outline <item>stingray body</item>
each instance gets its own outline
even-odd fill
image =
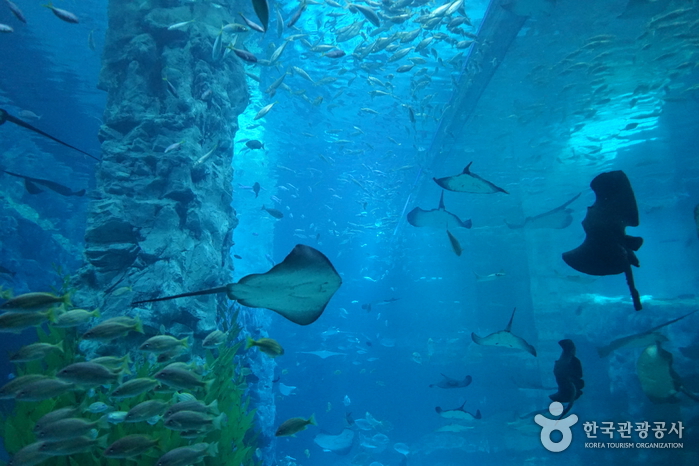
[[[53,181],[31,177],[15,173],[6,170],[2,170],[6,173],[12,176],[24,179],[25,187],[30,194],[37,194],[43,192],[37,185],[43,186],[55,192],[64,196],[82,196],[85,194],[85,190],[73,191],[69,188]]]
[[[454,379],[447,376],[442,373],[443,379],[436,384],[430,384],[429,387],[437,387],[445,389],[459,388],[463,388],[469,386],[472,381],[472,376],[468,375],[462,380]]]
[[[643,238],[626,235],[625,228],[639,226],[638,210],[634,194],[628,179],[622,171],[613,171],[600,174],[592,180],[590,185],[596,196],[596,202],[588,208],[586,216],[582,223],[586,236],[584,242],[576,249],[563,253],[562,258],[569,266],[578,271],[590,275],[604,276],[625,273],[636,311],[642,309],[639,294],[635,287],[631,267],[640,265],[635,253],[643,243]]]
[[[584,386],[582,367],[580,360],[576,356],[576,349],[573,340],[565,339],[558,342],[562,349],[561,355],[554,365],[554,375],[559,389],[556,393],[549,396],[552,401],[568,404],[559,418],[564,417],[571,409],[575,400],[576,400],[582,395]]]
[[[474,343],[484,346],[489,346],[502,347],[525,351],[536,357],[537,356],[536,349],[522,338],[512,333],[511,330],[516,309],[516,307],[512,313],[511,317],[506,328],[505,329],[491,334],[485,337],[481,337],[472,332],[471,336]]]
[[[472,222],[470,219],[466,220],[461,220],[454,214],[445,209],[444,200],[444,190],[440,197],[438,209],[426,210],[417,207],[407,214],[408,223],[416,227],[429,227],[443,229],[465,228],[470,229],[472,226]]]
[[[508,227],[512,229],[519,229],[523,228],[536,229],[562,229],[568,227],[572,222],[573,218],[571,214],[573,209],[568,209],[568,205],[577,200],[581,193],[579,193],[567,202],[551,210],[533,217],[526,217],[523,223],[518,225],[505,222]]]
[[[222,293],[226,293],[229,299],[238,301],[242,305],[254,308],[267,308],[300,325],[307,325],[318,319],[334,294],[342,284],[341,278],[325,255],[312,247],[298,244],[284,260],[265,273],[247,275],[238,282],[217,288],[186,293],[178,295],[134,302],[134,306],[149,302],[154,302],[184,297]]]
[[[11,115],[4,109],[0,109],[0,125],[1,125],[8,121],[26,129],[30,130],[47,138],[81,153],[95,160],[99,161],[99,159],[90,154],[79,149],[54,137],[50,135],[22,120]]]
[[[324,350],[320,350],[318,351],[312,351],[308,352],[304,351],[299,353],[316,355],[322,359],[324,359],[328,358],[332,356],[336,356],[345,355],[345,353],[340,353]]]
[[[355,431],[348,429],[344,429],[339,435],[332,435],[324,433],[320,433],[314,438],[314,442],[324,450],[333,452],[340,455],[346,455],[351,451],[355,435]]]
[[[673,368],[673,355],[669,352],[663,349],[660,341],[648,346],[639,357],[636,367],[638,377],[643,391],[650,400],[655,403],[674,403],[680,401],[677,396],[680,392],[684,393],[695,401],[699,401],[699,396],[687,390],[684,386],[680,377]]]
[[[444,189],[451,191],[459,192],[486,194],[502,192],[502,193],[509,194],[508,192],[489,181],[470,171],[471,162],[466,166],[461,174],[440,178],[432,178],[436,183]]]
[[[615,350],[622,348],[646,347],[655,343],[668,341],[667,337],[656,332],[660,329],[678,321],[696,312],[696,310],[656,326],[648,330],[614,340],[607,345],[602,347],[598,347],[597,350],[600,357],[605,357]]]
[[[434,409],[441,417],[448,419],[454,419],[464,421],[469,421],[478,420],[483,417],[478,409],[475,414],[468,412],[464,409],[465,405],[465,401],[459,408],[447,410],[444,410],[439,406]]]

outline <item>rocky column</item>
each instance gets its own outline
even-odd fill
[[[249,101],[243,66],[233,54],[214,56],[211,50],[228,13],[210,3],[193,3],[182,7],[180,2],[164,0],[151,1],[111,0],[109,4],[109,21],[99,86],[109,94],[100,134],[103,160],[97,169],[96,189],[90,204],[85,250],[86,265],[79,272],[74,300],[77,305],[99,307],[104,317],[139,314],[148,333],[156,333],[162,324],[172,333],[194,331],[196,341],[215,327],[217,313],[227,306],[225,296],[215,295],[177,300],[147,305],[148,312],[130,310],[131,301],[220,286],[231,281],[232,266],[229,255],[233,230],[237,224],[231,201],[233,139],[237,128],[237,118]],[[190,21],[175,28],[168,27]]]

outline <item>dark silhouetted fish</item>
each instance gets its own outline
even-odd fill
[[[242,305],[254,308],[267,308],[300,325],[308,325],[318,319],[334,294],[339,288],[342,282],[341,278],[327,257],[317,250],[309,246],[298,244],[284,260],[265,273],[247,275],[238,282],[217,288],[186,293],[178,295],[134,302],[133,307],[148,302],[153,302],[185,297],[221,293],[226,293],[229,299],[237,301]]]
[[[459,408],[448,410],[444,410],[439,406],[435,408],[436,411],[441,417],[449,419],[454,419],[466,421],[476,420],[481,419],[482,416],[479,410],[477,410],[475,415],[471,413],[464,410],[465,405],[465,401]]]
[[[432,178],[438,185],[447,190],[456,192],[479,193],[487,194],[501,192],[506,194],[510,194],[503,189],[475,174],[470,171],[471,161],[464,169],[462,173],[458,175],[440,178]]]
[[[73,191],[69,188],[58,183],[48,180],[35,178],[3,170],[6,173],[12,176],[25,179],[25,187],[30,194],[37,194],[43,192],[43,190],[39,189],[36,185],[44,186],[53,191],[64,196],[84,196],[86,190]]]
[[[563,253],[563,260],[574,269],[582,273],[601,276],[625,273],[633,301],[635,310],[642,310],[639,294],[635,287],[631,267],[640,265],[635,253],[643,243],[643,238],[626,235],[625,230],[627,226],[639,226],[639,217],[635,197],[628,179],[623,171],[613,171],[600,174],[592,180],[590,185],[596,196],[596,202],[588,208],[586,217],[582,222],[586,237],[583,243],[576,249]]]
[[[253,7],[258,18],[260,20],[263,31],[266,32],[268,27],[269,17],[269,5],[267,0],[252,0]]]
[[[596,348],[600,357],[605,357],[615,350],[622,348],[645,347],[654,343],[667,341],[667,337],[656,332],[662,328],[678,321],[696,312],[696,310],[642,332],[617,339],[605,346]]]
[[[314,442],[326,451],[331,451],[342,456],[348,454],[351,450],[355,435],[354,431],[350,429],[344,429],[339,435],[332,435],[324,433],[320,433],[314,438]]]
[[[263,205],[261,209],[265,211],[270,215],[275,218],[280,219],[284,217],[283,213],[277,209],[271,208],[267,208]]]
[[[522,338],[512,333],[511,330],[516,309],[516,307],[512,313],[511,317],[506,328],[505,329],[491,334],[485,337],[481,337],[473,333],[471,335],[474,342],[479,345],[486,346],[492,346],[509,348],[526,351],[534,356],[537,356],[536,349]]]
[[[460,244],[456,237],[454,237],[452,233],[447,230],[447,234],[453,250],[456,255],[460,256],[462,252],[462,249]]]
[[[453,379],[443,374],[440,374],[443,376],[443,380],[442,380],[436,384],[430,384],[429,387],[437,387],[445,389],[458,388],[462,388],[466,387],[470,385],[472,381],[472,376],[468,375],[462,380]]]
[[[252,150],[265,149],[264,144],[258,140],[250,140],[246,142],[246,146],[250,149]]]
[[[669,352],[663,349],[660,342],[656,342],[645,349],[638,359],[636,367],[638,377],[643,391],[650,400],[654,403],[674,403],[679,401],[678,393],[682,392],[695,401],[699,401],[699,396],[691,392],[685,388],[680,377],[673,368],[673,355]]]
[[[258,197],[261,187],[259,183],[257,182],[255,182],[252,188],[256,198]]]
[[[1,125],[8,121],[13,123],[24,128],[35,132],[58,143],[70,148],[83,154],[95,160],[99,161],[99,159],[90,154],[79,149],[58,139],[19,119],[11,115],[6,111],[4,109],[0,109],[0,125]]]
[[[571,409],[575,400],[576,400],[582,395],[584,386],[582,367],[580,361],[576,356],[576,349],[572,340],[565,339],[558,342],[562,349],[561,355],[554,365],[554,375],[559,389],[556,393],[549,396],[552,401],[568,404],[560,416],[559,419],[564,417]]]
[[[442,191],[440,198],[438,209],[426,210],[417,207],[407,214],[408,223],[416,227],[430,227],[442,229],[466,228],[469,229],[472,227],[472,222],[470,219],[463,221],[453,214],[445,209],[444,200],[444,191]]]
[[[512,229],[528,228],[533,229],[562,229],[568,227],[572,222],[573,218],[571,214],[572,210],[567,208],[567,206],[576,200],[582,194],[580,193],[562,205],[551,210],[533,217],[526,217],[523,223],[518,225],[512,224],[505,222],[508,227]]]

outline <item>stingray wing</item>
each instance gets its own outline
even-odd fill
[[[332,435],[324,433],[316,435],[314,442],[324,450],[328,450],[341,455],[345,455],[349,453],[352,447],[355,435],[354,431],[345,428],[339,435]]]
[[[458,175],[440,178],[432,178],[436,183],[444,189],[456,192],[460,192],[482,194],[487,194],[500,192],[507,193],[507,191],[480,177],[471,173],[463,173]]]
[[[485,337],[480,337],[474,333],[472,333],[472,339],[477,345],[488,346],[502,347],[525,351],[535,356],[537,355],[536,350],[533,346],[520,337],[515,335],[508,331],[502,330],[503,331],[496,332]]]
[[[265,273],[245,276],[237,283],[228,285],[228,296],[243,305],[255,308],[267,308],[300,325],[307,325],[318,319],[334,294],[339,288],[342,282],[340,277],[331,263],[320,251],[305,245],[297,245],[284,260]]]
[[[408,223],[416,227],[427,227],[443,229],[464,228],[470,229],[472,226],[472,222],[470,219],[463,221],[453,214],[445,210],[436,209],[430,210],[425,210],[417,207],[407,214]]]

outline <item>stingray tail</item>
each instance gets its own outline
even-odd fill
[[[626,280],[629,287],[635,310],[638,311],[642,309],[642,305],[639,293],[635,287],[634,279],[630,265],[628,265],[625,271]]]
[[[4,110],[0,108],[0,124],[4,123],[5,121],[9,121],[15,124],[24,128],[35,132],[56,142],[79,152],[97,161],[101,160],[92,155],[77,148],[56,138],[21,120],[11,115]]]
[[[178,298],[194,296],[223,293],[226,293],[228,289],[227,286],[224,286],[211,289],[191,292],[165,297],[158,298],[146,300],[136,301],[131,303],[132,307],[134,307],[144,303],[155,302],[175,299]]]

